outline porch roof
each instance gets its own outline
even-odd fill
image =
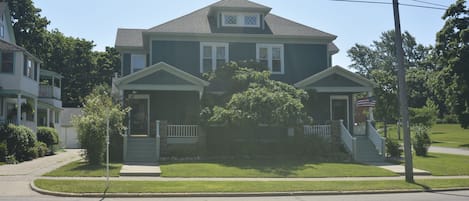
[[[352,92],[371,92],[375,84],[369,80],[355,73],[349,71],[339,66],[334,66],[324,70],[305,79],[294,84],[295,87],[303,89],[312,89],[318,92],[331,92],[338,93],[342,92],[347,93]]]
[[[166,91],[198,91],[202,94],[204,87],[208,86],[210,82],[208,82],[188,73],[181,70],[164,62],[161,62],[145,68],[137,72],[133,73],[121,78],[115,79],[113,83],[115,87],[120,90],[143,90]]]

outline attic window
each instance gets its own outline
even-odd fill
[[[222,13],[222,25],[228,27],[260,27],[260,15],[256,13]]]

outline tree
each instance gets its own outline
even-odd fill
[[[441,69],[437,75],[437,79],[435,82],[436,87],[434,88],[441,99],[446,100],[446,103],[452,112],[458,115],[461,123],[469,121],[469,35],[469,12],[466,6],[466,0],[457,0],[456,3],[451,5],[446,11],[442,18],[446,21],[442,29],[437,34],[436,53],[438,60],[438,64]]]
[[[72,120],[73,124],[77,129],[79,137],[78,138],[82,147],[85,151],[84,155],[88,163],[95,165],[101,164],[105,151],[106,124],[108,117],[110,124],[110,134],[114,135],[118,135],[121,131],[125,129],[124,122],[126,114],[129,110],[128,108],[124,108],[119,104],[113,103],[110,93],[110,87],[107,85],[100,85],[95,87],[91,93],[85,97],[81,116],[74,117]]]
[[[377,100],[375,111],[376,117],[380,120],[384,122],[384,136],[387,137],[387,123],[398,118],[399,114],[398,113],[397,84],[397,77],[391,73],[387,71],[383,70],[374,70],[371,72],[371,76],[376,84],[377,85],[374,89],[374,95]]]
[[[270,80],[270,73],[267,71],[257,71],[252,67],[241,66],[236,63],[232,62],[218,69],[212,75],[211,80],[224,80],[227,84],[224,86],[226,102],[213,106],[213,114],[207,115],[209,123],[226,123],[239,126],[254,126],[260,124],[290,126],[294,126],[308,121],[307,115],[304,111],[302,101],[307,99],[307,93],[303,90],[297,89],[290,85],[278,81]]]

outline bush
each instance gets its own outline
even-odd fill
[[[46,155],[47,154],[49,150],[46,144],[43,142],[38,141],[35,145],[35,150],[36,148],[38,157],[42,157]]]
[[[5,162],[8,164],[16,164],[19,162],[15,159],[17,158],[13,155],[9,155],[5,157]]]
[[[426,156],[429,148],[431,144],[431,140],[428,134],[428,132],[427,128],[420,126],[418,126],[413,129],[415,133],[413,137],[412,144],[417,156]]]
[[[469,112],[463,112],[459,117],[459,121],[460,123],[462,128],[467,129],[469,128]]]
[[[33,150],[29,150],[35,146],[36,138],[32,130],[24,126],[17,126],[10,123],[4,131],[9,132],[6,135],[6,140],[8,149],[8,153],[15,156],[16,160],[20,161],[30,160],[35,155]]]
[[[56,130],[56,129],[48,127],[38,127],[37,133],[37,137],[38,141],[45,143],[47,148],[49,148],[49,152],[52,154],[54,154],[54,150],[53,146],[57,144],[58,144],[58,134]]]
[[[395,158],[400,158],[401,156],[402,150],[400,148],[400,143],[399,145],[398,141],[387,138],[386,139],[386,152],[388,157]]]
[[[458,118],[459,117],[455,114],[446,114],[448,115],[444,115],[443,118],[443,123],[452,124],[454,124],[459,123]]]
[[[432,101],[428,100],[425,106],[421,108],[409,108],[409,111],[410,123],[415,126],[419,126],[432,127],[436,122],[438,114],[438,108]]]
[[[5,159],[8,154],[7,146],[5,142],[1,142],[0,145],[0,162],[5,162]]]

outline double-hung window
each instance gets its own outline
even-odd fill
[[[131,67],[132,73],[135,72],[136,72],[142,69],[146,66],[146,55],[142,54],[132,54],[131,57]]]
[[[224,12],[223,14],[222,12],[222,17],[221,22],[222,20],[222,26],[229,27],[260,27],[260,14],[256,13],[242,13]]]
[[[200,64],[200,72],[203,73],[211,71],[215,71],[215,70],[223,65],[227,62],[228,62],[228,44],[226,43],[201,43],[200,52],[201,52],[200,59],[201,57]]]
[[[14,63],[13,65],[14,58],[14,54],[11,52],[2,52],[1,55],[1,60],[0,73],[13,73],[14,71]]]
[[[284,49],[283,45],[279,44],[257,44],[256,51],[256,59],[262,64],[268,68],[272,74],[283,74],[284,72]]]

